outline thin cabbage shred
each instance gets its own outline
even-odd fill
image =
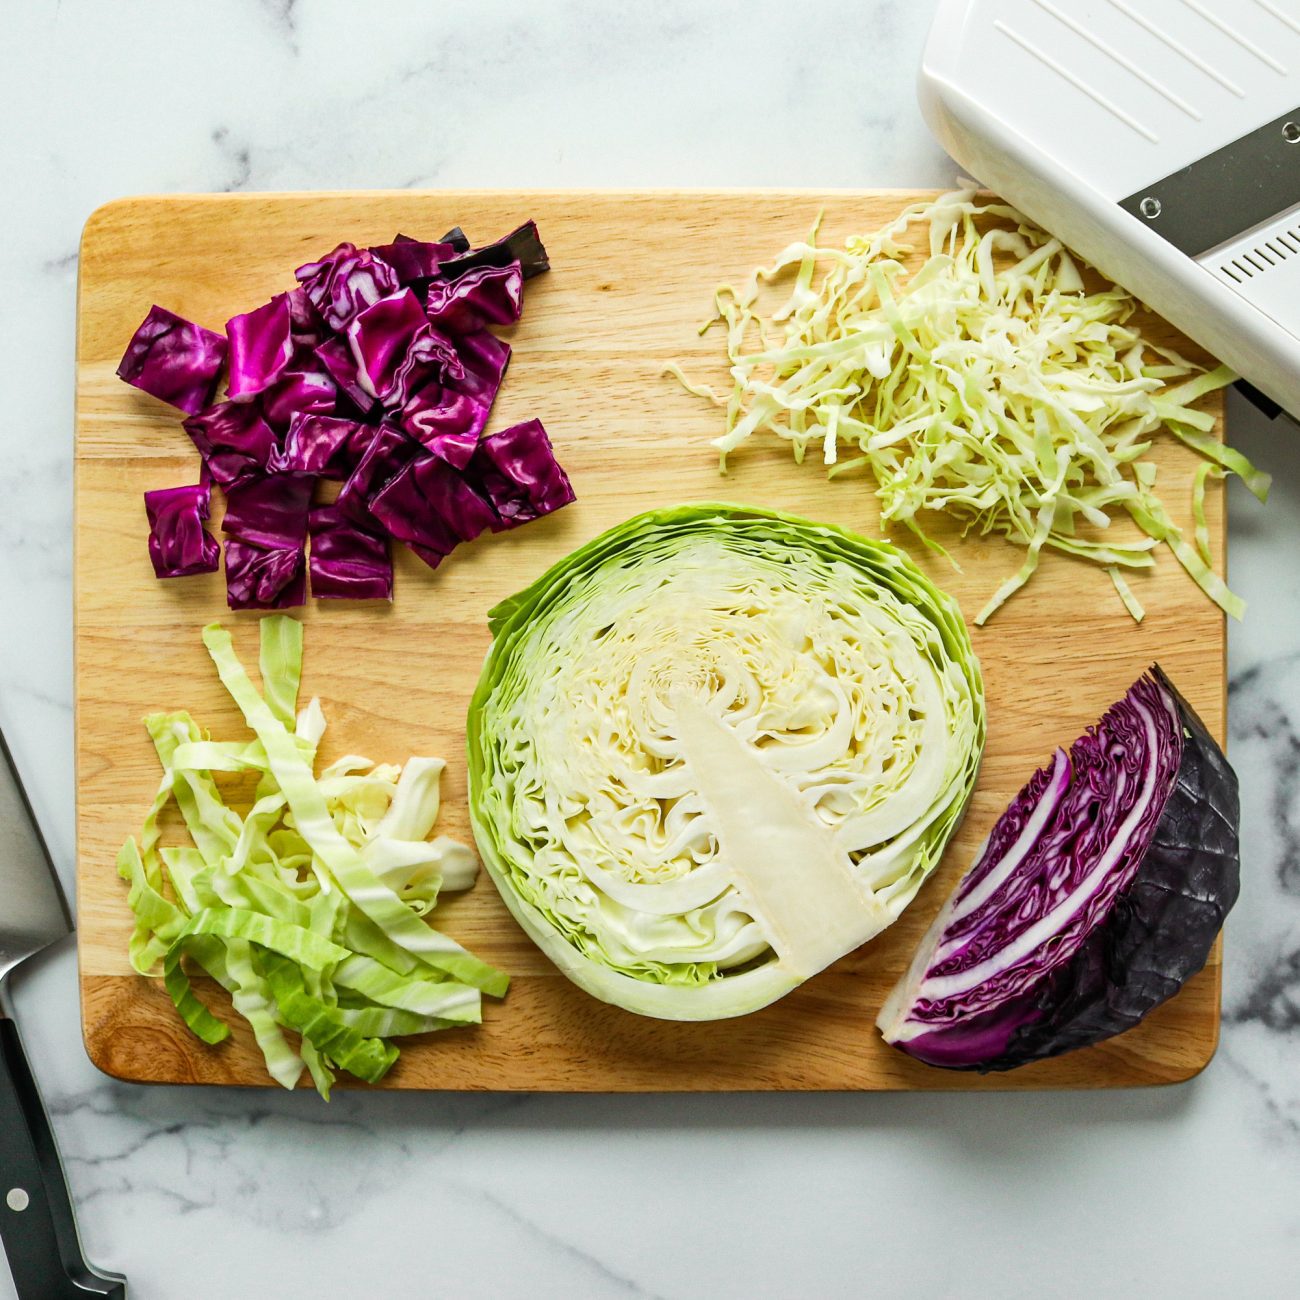
[[[136,924],[128,949],[133,968],[144,975],[161,973],[166,990],[187,1026],[206,1043],[221,1043],[231,1031],[195,994],[184,959],[230,992],[234,1008],[248,1023],[272,1077],[287,1089],[297,1085],[305,1065],[318,1092],[327,1100],[336,1068],[377,1083],[397,1060],[398,1049],[387,1039],[481,1021],[481,993],[504,994],[509,980],[426,923],[439,894],[472,886],[478,866],[473,851],[444,835],[428,840],[438,816],[442,759],[413,757],[401,768],[348,754],[314,774],[325,719],[317,699],[298,711],[303,626],[290,616],[274,615],[260,620],[260,692],[236,656],[230,634],[214,623],[202,634],[217,671],[257,738],[251,741],[213,741],[185,711],[151,714],[145,721],[164,773],[138,839],[129,837],[117,858]],[[256,777],[252,807],[242,816],[226,803],[213,775],[218,771]],[[174,801],[194,844],[161,846],[160,819]]]
[[[944,551],[919,522],[922,511],[946,512],[982,535],[999,534],[1027,549],[1024,564],[996,592],[975,621],[982,624],[1031,577],[1046,547],[1103,565],[1134,618],[1142,611],[1121,571],[1153,568],[1152,550],[1164,541],[1209,598],[1239,618],[1244,605],[1212,570],[1204,544],[1204,474],[1194,488],[1198,549],[1187,545],[1154,491],[1155,463],[1145,458],[1161,425],[1223,473],[1236,473],[1262,502],[1270,479],[1213,436],[1213,417],[1192,404],[1236,379],[1225,366],[1207,370],[1146,338],[1129,321],[1139,304],[1119,287],[1088,293],[1080,266],[1064,246],[1004,203],[982,202],[973,187],[913,205],[876,234],[850,237],[842,248],[817,243],[819,218],[806,240],[792,244],[743,288],[719,287],[713,316],[699,331],[725,326],[732,387],[726,395],[688,379],[676,363],[665,368],[691,392],[726,407],[726,432],[714,441],[725,474],[728,456],[756,433],[768,431],[789,442],[798,463],[814,448],[833,478],[865,467],[875,479],[882,528],[901,523],[931,550]],[[913,224],[928,225],[929,258],[911,274],[902,262],[912,247],[901,239]],[[796,280],[788,300],[769,315],[759,303],[761,287],[793,271]],[[1127,515],[1146,536],[1113,541],[1102,539],[1114,519]]]

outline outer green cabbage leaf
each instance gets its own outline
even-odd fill
[[[982,680],[959,609],[893,546],[782,514],[726,505],[702,504],[637,516],[582,547],[488,615],[494,639],[470,708],[467,734],[471,818],[481,855],[505,901],[530,935],[567,976],[599,998],[641,1013],[672,1019],[708,1019],[743,1014],[778,998],[894,921],[938,861],[973,788],[985,734]]]

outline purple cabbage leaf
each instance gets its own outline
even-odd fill
[[[396,271],[391,266],[368,250],[359,250],[351,243],[342,243],[318,261],[300,266],[294,273],[313,305],[330,329],[340,333],[363,309],[400,289]]]
[[[303,604],[306,596],[305,543],[313,479],[307,475],[273,474],[228,489],[226,514],[221,525],[226,536],[225,548],[228,604],[233,608],[282,608]]]
[[[523,276],[518,262],[512,262],[503,267],[486,265],[474,268],[453,281],[435,281],[428,286],[424,309],[429,320],[440,328],[466,333],[482,330],[489,325],[512,325],[519,320],[522,309]]]
[[[274,384],[258,396],[257,401],[268,424],[279,434],[285,434],[295,416],[306,413],[333,414],[337,407],[338,389],[329,374],[313,358],[301,369],[290,369],[284,372]]]
[[[337,504],[314,507],[309,514],[310,549],[309,554],[310,589],[313,597],[359,600],[391,600],[393,592],[393,570],[387,537],[360,528]]]
[[[465,464],[464,448],[473,448],[487,423],[511,357],[510,346],[485,329],[458,337],[456,365],[446,366],[441,374],[433,367],[427,382],[410,392],[399,412],[399,423],[414,438],[436,454],[461,469]]]
[[[471,243],[459,226],[455,226],[443,235],[439,242],[450,246],[456,254],[463,254],[470,251]]]
[[[476,268],[485,266],[504,267],[513,262],[519,263],[523,279],[529,279],[548,270],[550,263],[535,223],[530,220],[493,244],[470,250],[440,265],[439,274],[442,279],[453,280]]]
[[[270,387],[288,367],[294,352],[288,294],[281,293],[254,311],[233,317],[227,322],[226,331],[229,342],[229,374],[227,392],[232,400],[248,399]]]
[[[356,360],[345,337],[335,336],[316,346],[314,354],[319,364],[335,383],[338,389],[363,417],[379,407],[378,400],[361,385]]]
[[[265,548],[228,537],[224,547],[228,606],[233,609],[281,609],[305,604],[306,595],[305,555],[302,548]]]
[[[227,493],[227,506],[222,525],[224,534],[245,543],[269,549],[301,548],[307,536],[307,524],[314,479],[306,474],[269,474],[259,479],[233,487]]]
[[[309,351],[315,349],[330,336],[328,328],[303,287],[299,285],[285,294],[290,317],[290,332],[295,351]]]
[[[345,482],[337,499],[338,506],[362,528],[374,528],[374,521],[369,502],[421,452],[420,446],[391,424],[379,424],[363,449],[357,465]]]
[[[371,514],[393,538],[407,545],[433,568],[462,541],[469,541],[496,525],[497,517],[489,503],[478,494],[462,475],[444,461],[431,455],[421,455],[392,479],[370,502]]]
[[[292,418],[282,444],[275,447],[270,456],[267,467],[272,473],[306,474],[331,479],[346,480],[370,440],[371,429],[359,421],[302,411]]]
[[[116,373],[129,384],[192,415],[204,409],[210,402],[227,354],[226,338],[154,305],[131,339]]]
[[[398,373],[418,336],[428,333],[428,323],[418,298],[409,288],[375,303],[358,314],[347,327],[346,336],[355,362],[358,382],[364,391],[388,405]]]
[[[491,434],[478,444],[466,469],[466,476],[491,505],[498,521],[493,531],[501,531],[538,518],[572,502],[575,497],[570,481],[556,459],[548,436],[540,421],[534,419]]]
[[[217,571],[220,563],[219,542],[203,527],[210,510],[210,486],[206,483],[146,491],[144,498],[150,529],[148,550],[155,574],[159,579],[189,576]]]
[[[421,289],[437,274],[442,261],[454,259],[462,249],[449,242],[432,243],[418,240],[399,233],[391,244],[371,247],[369,252],[392,267],[401,285]]]
[[[216,404],[182,422],[184,428],[202,457],[205,466],[214,481],[224,488],[263,476],[276,446],[276,436],[255,404],[228,402]]]

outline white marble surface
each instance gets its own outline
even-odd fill
[[[109,1082],[89,1065],[80,1042],[72,945],[34,962],[15,979],[14,1000],[58,1131],[90,1259],[128,1274],[137,1300],[236,1300],[248,1296],[470,1297],[1041,1296],[1262,1296],[1295,1294],[1300,1218],[1300,576],[1293,554],[1300,517],[1300,462],[1288,435],[1233,410],[1232,435],[1277,477],[1267,511],[1233,493],[1232,579],[1253,607],[1231,636],[1231,750],[1244,785],[1244,891],[1228,927],[1225,1028],[1219,1057],[1200,1079],[1173,1090],[1085,1095],[524,1098],[340,1094],[327,1109],[310,1094],[136,1088]],[[0,383],[4,464],[0,476],[0,714],[67,882],[73,870],[70,485],[74,295],[78,230],[96,204],[135,191],[370,187],[657,185],[930,185],[953,177],[915,109],[913,76],[932,6],[923,0],[618,4],[541,0],[526,5],[226,0],[209,3],[0,0]]]

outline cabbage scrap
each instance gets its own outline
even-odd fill
[[[388,1039],[481,1021],[481,993],[503,996],[509,979],[428,925],[426,918],[441,893],[471,887],[478,867],[472,851],[444,835],[428,841],[437,819],[442,759],[414,757],[402,769],[349,754],[314,775],[316,751],[326,723],[317,699],[298,712],[303,626],[290,616],[274,615],[260,621],[260,692],[236,656],[229,633],[214,623],[202,635],[219,674],[254,733],[254,740],[211,741],[185,711],[151,714],[145,721],[163,769],[163,779],[138,837],[128,838],[117,858],[135,920],[129,951],[132,966],[143,975],[161,974],[169,995],[188,1028],[210,1045],[226,1040],[231,1030],[195,995],[185,963],[202,970],[230,993],[234,1008],[249,1024],[272,1077],[284,1087],[296,1087],[305,1065],[326,1100],[338,1068],[370,1083],[382,1079],[399,1055]],[[227,805],[213,775],[218,772],[256,776],[252,807],[243,816]],[[174,801],[189,832],[193,846],[161,846],[160,817]],[[284,1030],[299,1036],[293,1047]]]
[[[1046,547],[1105,566],[1134,618],[1142,611],[1120,571],[1152,568],[1154,547],[1164,541],[1208,597],[1237,618],[1245,607],[1212,571],[1206,554],[1185,542],[1153,490],[1154,463],[1144,459],[1161,425],[1225,472],[1236,473],[1262,502],[1270,479],[1212,436],[1213,417],[1192,404],[1236,378],[1223,365],[1209,371],[1145,338],[1129,321],[1139,304],[1121,288],[1087,292],[1079,265],[1065,247],[1004,203],[982,203],[972,188],[908,207],[896,220],[872,235],[852,236],[842,248],[817,243],[818,224],[742,288],[718,288],[715,315],[700,328],[724,325],[733,387],[725,397],[667,367],[689,390],[726,407],[726,433],[715,440],[724,474],[729,455],[762,430],[788,440],[799,463],[812,447],[833,477],[865,468],[875,479],[882,528],[899,522],[931,549],[942,551],[919,521],[923,511],[947,512],[981,535],[998,534],[1025,548],[1025,559],[975,618],[980,625],[1031,578]],[[902,263],[911,246],[901,240],[912,224],[928,225],[928,259],[910,274]],[[787,301],[769,314],[759,303],[760,286],[792,271],[796,278]],[[1134,540],[1109,540],[1110,523],[1126,514],[1146,535]],[[1197,519],[1203,517],[1204,477],[1196,481]]]

